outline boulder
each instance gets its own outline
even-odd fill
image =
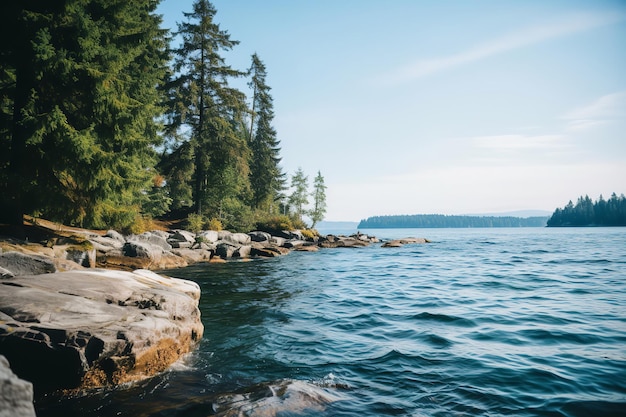
[[[258,231],[248,232],[248,236],[250,236],[252,242],[269,242],[272,237],[269,233],[260,231]]]
[[[123,235],[118,232],[114,230],[108,230],[105,235],[105,237],[113,239],[118,241],[122,243],[124,243],[126,240]]]
[[[248,234],[242,233],[232,233],[226,236],[225,236],[223,240],[236,244],[241,245],[245,245],[250,243],[251,242],[251,238]]]
[[[89,247],[85,247],[85,245],[79,246],[71,246],[67,248],[66,253],[66,259],[76,263],[83,267],[90,268],[94,268],[96,265],[96,250],[90,244]]]
[[[204,231],[198,234],[198,237],[200,237],[202,241],[206,242],[207,243],[214,243],[218,241],[219,240],[219,236],[217,231],[214,231],[210,230],[208,231]]]
[[[173,249],[172,253],[184,259],[189,262],[198,262],[209,261],[213,255],[212,251],[203,250],[183,249]]]
[[[173,232],[168,239],[168,243],[172,244],[172,242],[188,242],[192,244],[195,243],[196,239],[196,235],[193,233],[188,231],[182,230],[175,230]]]
[[[162,257],[164,252],[161,247],[152,245],[146,242],[126,242],[122,250],[124,256],[131,257],[148,258],[153,262],[158,264]]]
[[[27,275],[32,275],[52,273],[57,271],[56,267],[51,259],[45,256],[37,255],[29,255],[17,252],[5,252],[0,255],[0,267],[1,267],[11,272],[14,276]]]
[[[121,250],[124,245],[125,240],[119,240],[111,237],[103,236],[93,236],[89,238],[89,241],[93,246],[96,251],[105,253],[116,249]]]
[[[251,251],[250,255],[256,257],[275,257],[283,255],[289,253],[289,249],[284,248],[274,245],[252,245]]]
[[[240,246],[226,241],[221,241],[223,242],[218,242],[216,246],[216,250],[215,254],[220,257],[224,259],[231,258],[235,252],[239,249]]]
[[[163,371],[196,346],[203,333],[198,304],[200,293],[199,286],[194,282],[161,276],[146,270],[130,272],[97,270],[61,272],[45,276],[21,276],[0,282],[0,353],[6,356],[17,375],[32,382],[37,392],[43,393],[58,390],[74,390],[116,385],[146,378]]]
[[[151,245],[160,247],[164,250],[171,250],[172,246],[167,242],[166,238],[152,232],[146,232],[139,235],[131,235],[127,237],[127,242],[140,242],[147,243]]]
[[[33,404],[33,387],[31,383],[17,377],[12,371],[6,358],[0,354],[0,417],[35,417],[35,412]]]
[[[218,240],[225,240],[227,236],[228,236],[232,233],[230,231],[224,230],[220,230],[222,231],[218,231]]]
[[[194,244],[194,243],[186,241],[181,241],[172,240],[168,241],[170,242],[172,248],[191,248]]]
[[[291,240],[286,241],[282,246],[286,248],[290,248],[291,249],[306,245],[310,242],[304,241],[306,240],[291,239]]]
[[[284,246],[287,239],[282,237],[276,236],[272,236],[270,240],[270,243],[277,246],[281,247]]]
[[[253,248],[249,245],[243,245],[239,247],[233,252],[232,256],[236,258],[249,258],[251,254],[251,249]]]
[[[305,244],[307,245],[302,245],[295,248],[296,251],[315,252],[316,252],[319,250],[318,246],[317,246],[313,244]]]

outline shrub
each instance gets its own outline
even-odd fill
[[[203,228],[205,223],[205,219],[204,216],[194,213],[190,213],[187,218],[187,229],[192,232],[196,233],[201,231]]]
[[[208,230],[219,231],[223,230],[223,226],[221,221],[217,218],[214,217],[210,219],[207,225]]]

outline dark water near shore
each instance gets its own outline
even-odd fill
[[[61,401],[51,398],[37,401],[39,416],[305,416],[626,416],[626,228],[562,229],[466,229],[370,230],[379,237],[427,237],[434,243],[393,248],[326,249],[316,253],[293,253],[282,258],[195,266],[167,272],[171,276],[195,280],[202,288],[201,309],[206,332],[199,350],[168,372],[136,386]]]

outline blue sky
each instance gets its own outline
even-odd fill
[[[214,0],[217,23],[241,43],[224,56],[234,68],[247,69],[255,51],[266,65],[275,108],[275,125],[282,148],[283,169],[290,175],[301,166],[311,180],[320,169],[327,185],[327,220],[359,220],[373,215],[434,213],[461,214],[531,209],[553,210],[585,193],[595,200],[600,194],[626,193],[626,1],[538,1],[296,0]],[[192,6],[192,0],[163,0],[159,8],[166,27],[173,27]]]

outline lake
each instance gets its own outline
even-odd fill
[[[323,249],[316,253],[295,252],[283,257],[221,264],[199,264],[165,273],[198,282],[202,290],[200,307],[206,332],[199,349],[165,373],[137,385],[73,398],[41,398],[35,405],[40,416],[369,416],[626,416],[626,228],[522,228],[518,229],[394,229],[360,230],[383,238],[426,237],[433,243],[384,249],[378,244],[356,249]]]

